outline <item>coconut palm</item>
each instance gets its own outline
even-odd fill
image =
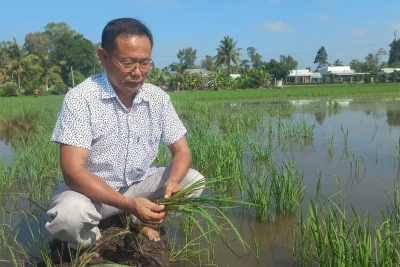
[[[49,55],[41,55],[39,59],[39,67],[41,74],[44,79],[45,83],[45,90],[47,91],[49,87],[49,79],[52,78],[56,80],[61,80],[61,66],[59,65],[64,65],[65,63],[64,61],[58,63],[60,64],[54,64],[49,57]]]
[[[182,88],[180,87],[184,87],[185,83],[185,79],[188,74],[186,71],[186,66],[182,64],[173,64],[173,72],[172,76],[174,87],[174,91],[178,91]]]
[[[217,66],[226,65],[228,73],[228,76],[231,72],[231,62],[232,62],[236,65],[240,64],[240,59],[241,55],[240,52],[241,48],[236,48],[237,41],[234,41],[233,38],[229,37],[230,36],[225,36],[223,40],[220,41],[220,44],[218,48],[217,47],[216,64]]]
[[[37,55],[30,54],[32,55],[27,55],[26,51],[18,44],[16,39],[14,37],[14,42],[10,44],[9,48],[7,49],[7,53],[10,60],[5,68],[6,69],[6,73],[11,74],[11,77],[17,76],[17,83],[18,93],[21,88],[22,76],[27,70],[33,66],[34,61],[38,59]]]

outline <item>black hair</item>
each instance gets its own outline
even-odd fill
[[[153,37],[151,31],[140,21],[136,19],[132,18],[118,18],[120,19],[115,19],[107,23],[103,30],[102,35],[102,40],[101,47],[106,50],[111,52],[116,46],[116,38],[121,35],[124,37],[139,36],[147,36],[151,44],[151,48],[153,48]]]

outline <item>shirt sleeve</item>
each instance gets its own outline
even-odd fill
[[[187,132],[185,127],[179,118],[168,95],[164,104],[162,129],[161,142],[168,146],[176,142],[184,136]]]
[[[90,115],[89,108],[86,102],[83,97],[78,94],[73,94],[70,91],[65,97],[60,111],[58,112],[56,124],[52,134],[51,140],[60,143],[83,148],[90,149],[92,141],[92,133],[90,125]]]

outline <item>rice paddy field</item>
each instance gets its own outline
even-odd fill
[[[218,209],[210,211],[211,217],[202,216],[201,211],[184,213],[178,217],[171,217],[166,224],[170,253],[169,260],[175,266],[400,266],[400,197],[399,193],[400,175],[400,87],[396,84],[363,84],[302,87],[289,87],[281,89],[188,92],[170,93],[173,103],[188,131],[187,137],[192,154],[192,167],[200,171],[211,183],[207,183],[207,198],[219,198]],[[63,96],[42,96],[38,98],[28,97],[0,98],[0,266],[35,266],[40,258],[49,264],[48,243],[51,238],[43,228],[47,218],[44,212],[49,206],[51,197],[62,181],[59,163],[58,145],[50,142],[50,137]],[[159,155],[153,165],[169,165],[170,155],[166,147],[160,146]]]

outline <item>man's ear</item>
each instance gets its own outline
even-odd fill
[[[107,64],[108,56],[104,49],[100,47],[100,48],[97,49],[97,53],[98,57],[101,62],[102,65],[105,70],[107,70]]]

